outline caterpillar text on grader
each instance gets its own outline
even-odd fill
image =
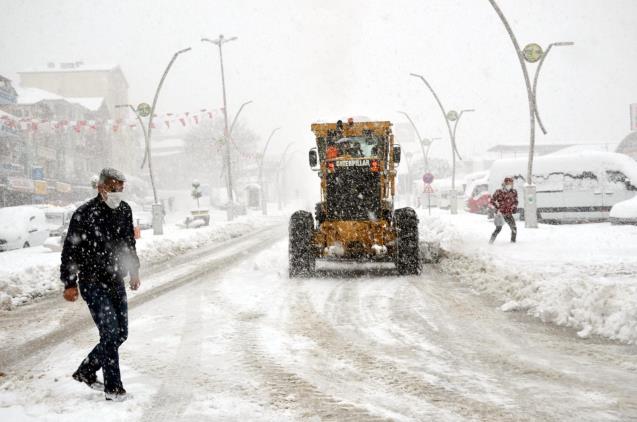
[[[398,273],[403,275],[418,274],[421,269],[419,251],[418,218],[413,208],[394,209],[394,201],[397,166],[400,161],[401,152],[400,145],[395,145],[390,121],[358,122],[349,119],[345,122],[311,124],[311,129],[315,136],[317,146],[309,151],[310,166],[319,174],[321,182],[321,202],[316,205],[315,216],[306,211],[296,211],[291,215],[289,227],[289,277],[309,276],[314,274],[316,259],[394,262]]]

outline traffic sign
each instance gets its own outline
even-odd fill
[[[137,114],[142,117],[147,117],[150,115],[151,111],[151,107],[149,104],[145,103],[140,103],[137,108]]]
[[[530,63],[534,63],[541,59],[544,53],[541,46],[535,43],[530,43],[524,47],[523,54],[526,61]]]
[[[425,184],[430,184],[433,182],[434,178],[433,174],[430,172],[428,172],[424,174],[422,179]]]
[[[456,121],[458,118],[459,117],[457,112],[453,110],[452,110],[448,112],[446,116],[449,121]]]
[[[430,194],[435,192],[434,191],[433,187],[429,184],[425,184],[424,193]]]

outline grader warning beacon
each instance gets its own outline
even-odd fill
[[[401,147],[395,143],[390,121],[355,122],[350,118],[347,122],[317,123],[310,125],[316,139],[316,147],[309,150],[309,163],[313,170],[317,171],[321,181],[321,202],[316,204],[315,215],[307,211],[297,211],[292,214],[289,225],[289,277],[311,276],[314,272],[316,259],[393,262],[400,275],[419,274],[421,267],[417,215],[412,208],[394,209],[397,167],[400,162]]]

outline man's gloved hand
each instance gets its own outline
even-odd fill
[[[139,277],[133,277],[131,276],[129,284],[131,289],[133,290],[137,290],[140,287],[141,283]]]
[[[65,300],[72,302],[76,301],[78,297],[78,291],[77,287],[70,287],[66,289],[65,288],[63,295]]]

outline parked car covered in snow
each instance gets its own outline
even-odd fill
[[[619,202],[612,207],[610,211],[609,219],[612,224],[633,224],[637,225],[637,196],[625,201]]]
[[[595,151],[586,151],[570,154],[553,154],[534,158],[533,181],[537,188],[536,199],[539,220],[547,222],[564,223],[572,223],[608,220],[610,211],[613,205],[631,198],[637,194],[637,162],[625,154]],[[519,210],[522,217],[524,212],[524,189],[527,165],[527,159],[504,159],[495,161],[491,168],[489,178],[489,192],[493,193],[501,184],[505,177],[512,177],[520,198]]]
[[[49,232],[49,236],[61,236],[67,231],[72,216],[76,208],[72,205],[67,207],[47,206],[37,206],[44,211],[47,225]]]
[[[488,214],[490,197],[488,175],[484,175],[481,179],[474,180],[467,185],[465,192],[465,202],[467,211],[479,214]]]
[[[42,245],[49,236],[49,233],[44,212],[36,207],[30,206],[18,206],[10,207],[0,208],[0,251],[5,251]]]

